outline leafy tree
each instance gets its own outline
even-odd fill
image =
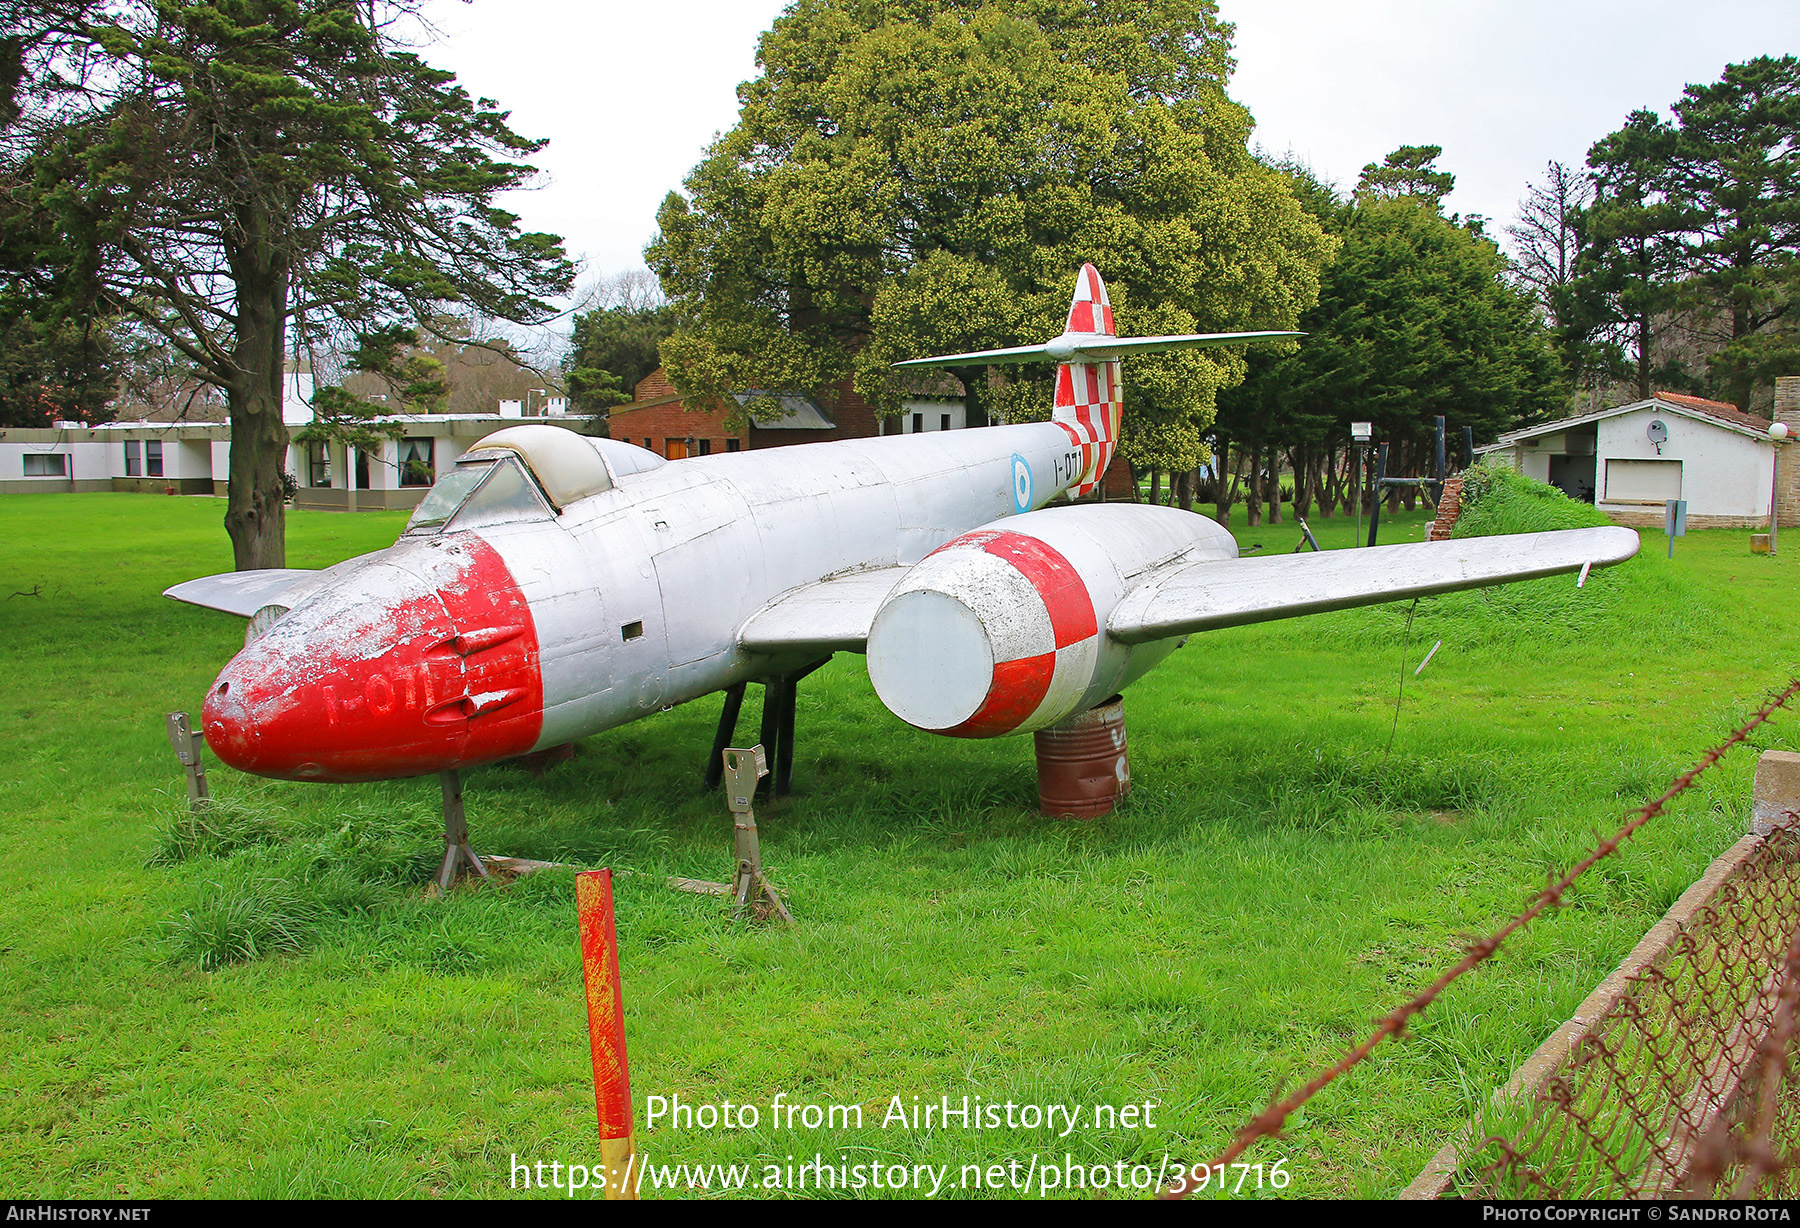
[[[1388,155],[1382,164],[1367,164],[1362,170],[1356,193],[1357,200],[1370,201],[1415,198],[1430,203],[1435,209],[1454,188],[1454,174],[1438,170],[1432,165],[1442,154],[1442,147],[1433,146],[1403,146]]]
[[[1338,207],[1336,226],[1343,244],[1337,260],[1325,273],[1319,301],[1299,322],[1307,337],[1290,354],[1253,354],[1251,379],[1221,396],[1219,425],[1253,447],[1302,449],[1296,479],[1303,481],[1308,462],[1345,443],[1350,420],[1373,421],[1377,437],[1393,445],[1391,472],[1425,472],[1438,414],[1453,428],[1468,424],[1483,438],[1542,415],[1563,400],[1563,381],[1550,335],[1529,294],[1511,281],[1507,260],[1477,226],[1445,218],[1424,198],[1378,199],[1364,194],[1352,205]]]
[[[881,410],[896,412],[910,385],[889,366],[900,358],[1037,341],[1060,330],[1074,270],[1090,260],[1107,276],[1121,331],[1201,331],[1288,326],[1312,300],[1331,244],[1277,176],[1247,154],[1248,114],[1226,96],[1230,32],[1210,2],[1098,0],[798,0],[760,41],[761,78],[742,86],[740,118],[659,212],[661,232],[646,253],[684,321],[659,349],[673,383],[696,403],[747,388],[804,388],[827,400],[844,377]],[[1217,388],[1242,377],[1242,355],[1217,349],[1133,361],[1126,444],[1141,464],[1191,468]],[[963,388],[971,423],[1048,409],[1047,383],[1031,374],[1000,384],[985,366],[952,369]]]
[[[1673,123],[1648,110],[1634,111],[1619,130],[1597,141],[1587,157],[1597,195],[1587,218],[1587,243],[1570,298],[1599,347],[1644,398],[1664,381],[1748,405],[1759,383],[1800,363],[1800,335],[1793,327],[1800,272],[1800,61],[1792,55],[1727,66],[1718,83],[1688,86],[1673,107]],[[1665,335],[1679,323],[1696,322],[1712,332],[1707,375],[1683,369]]]
[[[533,171],[519,160],[541,146],[512,132],[494,103],[471,99],[448,74],[395,47],[386,31],[412,0],[114,0],[91,6],[62,34],[61,55],[39,81],[60,80],[55,102],[15,124],[5,156],[12,170],[59,158],[69,173],[46,198],[66,250],[96,252],[102,304],[159,333],[226,397],[234,435],[226,522],[239,568],[282,566],[285,556],[281,476],[287,436],[280,412],[284,360],[292,342],[308,344],[344,331],[378,337],[387,329],[437,318],[452,306],[502,319],[534,320],[548,312],[541,296],[566,289],[571,271],[555,236],[520,233],[515,216],[493,205],[495,194],[524,183]]]
[[[1767,56],[1727,67],[1717,83],[1688,86],[1673,107],[1677,130],[1661,191],[1675,215],[1670,225],[1681,237],[1677,257],[1684,277],[1675,288],[1681,305],[1704,314],[1721,313],[1729,320],[1726,345],[1708,361],[1715,387],[1730,401],[1746,407],[1758,382],[1790,371],[1800,358],[1800,333],[1781,327],[1800,300],[1800,58]]]
[[[70,244],[54,225],[45,200],[64,176],[65,166],[47,162],[37,167],[0,166],[0,426],[44,426],[57,419],[108,421],[119,364],[113,321],[101,308],[94,254]],[[0,39],[0,104],[23,84],[17,79],[19,39]],[[18,109],[0,105],[0,119]]]
[[[1588,240],[1570,296],[1571,323],[1594,342],[1616,372],[1631,379],[1640,398],[1648,398],[1660,373],[1654,354],[1654,324],[1673,302],[1672,284],[1677,274],[1676,212],[1664,197],[1665,174],[1676,140],[1674,131],[1652,112],[1636,111],[1622,129],[1597,142],[1587,155],[1597,193],[1588,217]]]
[[[566,363],[567,383],[573,406],[586,412],[599,411],[632,399],[636,384],[660,365],[658,346],[674,329],[674,311],[665,304],[638,307],[618,306],[598,308],[577,316]]]

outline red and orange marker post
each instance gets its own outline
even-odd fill
[[[576,877],[576,901],[584,971],[601,1152],[606,1176],[605,1199],[637,1199],[637,1174],[634,1159],[633,1119],[624,1028],[622,996],[610,869],[578,873]]]

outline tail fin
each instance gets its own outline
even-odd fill
[[[1117,446],[1122,419],[1122,395],[1120,362],[1116,357],[1085,361],[1065,361],[1057,368],[1052,420],[1063,427],[1082,454],[1084,465],[1082,476],[1069,490],[1073,498],[1088,494],[1101,483]],[[1116,337],[1113,313],[1102,278],[1092,264],[1084,264],[1079,272],[1063,336],[1078,352],[1082,342]]]
[[[1082,452],[1085,467],[1080,480],[1069,489],[1077,497],[1098,487],[1118,445],[1122,416],[1121,358],[1133,354],[1218,346],[1250,341],[1291,339],[1305,335],[1293,330],[1120,338],[1116,334],[1113,314],[1102,279],[1091,264],[1082,265],[1063,334],[1046,343],[917,359],[896,363],[895,367],[941,367],[1009,364],[1048,360],[1058,362],[1053,417]]]

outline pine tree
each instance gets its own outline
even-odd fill
[[[7,134],[6,169],[18,174],[56,160],[68,173],[46,196],[64,250],[94,252],[101,304],[159,335],[226,395],[233,435],[227,524],[238,568],[281,567],[285,559],[282,473],[288,436],[281,415],[284,360],[295,345],[431,322],[453,307],[518,322],[547,315],[543,296],[564,291],[572,273],[556,236],[523,233],[493,198],[533,175],[522,159],[542,146],[511,131],[496,103],[472,100],[447,73],[394,46],[385,31],[411,0],[111,0],[86,6],[47,40],[35,76],[21,69],[26,107]]]

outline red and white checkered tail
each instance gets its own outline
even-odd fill
[[[1063,363],[1057,368],[1053,420],[1063,428],[1082,453],[1084,468],[1081,478],[1069,491],[1074,498],[1084,496],[1098,487],[1110,463],[1119,438],[1122,410],[1119,360]],[[1084,264],[1078,274],[1064,335],[1116,336],[1116,327],[1104,283],[1092,264]]]

